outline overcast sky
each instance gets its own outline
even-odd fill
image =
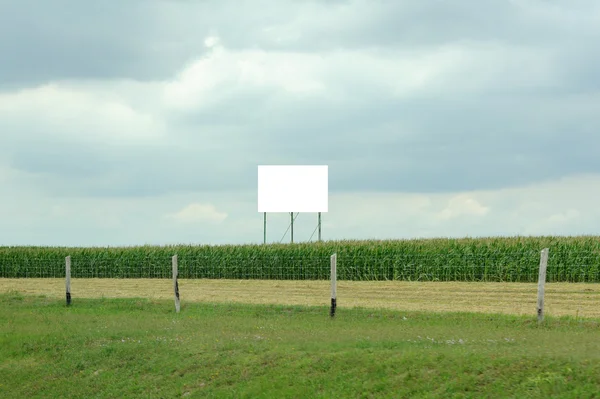
[[[262,215],[257,212],[257,164],[329,164],[329,212],[323,215],[323,239],[334,239],[597,234],[600,227],[600,2],[593,0],[388,1],[180,0],[77,1],[0,0],[0,245],[35,245],[100,246],[189,243],[209,244],[262,242]],[[268,240],[289,242],[289,214],[269,214]],[[295,222],[295,241],[308,241],[316,228],[317,214],[300,214]]]

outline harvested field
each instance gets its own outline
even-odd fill
[[[527,283],[416,282],[363,282],[339,281],[337,291],[339,307],[383,308],[412,311],[500,313],[521,315],[526,314],[535,315],[538,285]],[[182,306],[187,302],[203,302],[329,306],[330,283],[326,281],[218,280],[190,280],[180,279],[179,283]],[[173,297],[172,279],[72,279],[71,286],[74,303],[79,298],[118,298],[139,297],[155,299],[169,299]],[[574,316],[600,318],[600,284],[574,283],[546,283],[545,311],[548,316]],[[18,291],[27,295],[43,295],[56,298],[64,297],[65,285],[64,279],[14,279],[0,278],[0,292]]]

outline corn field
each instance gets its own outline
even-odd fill
[[[547,273],[547,282],[600,282],[600,237],[509,237],[505,238],[341,241],[313,243],[258,245],[195,246],[154,246],[111,248],[0,247],[0,278],[24,278],[65,277],[65,257],[70,255],[72,259],[71,274],[73,278],[169,278],[171,274],[171,256],[178,255],[179,278],[306,280],[329,280],[331,254],[337,253],[337,272],[339,280],[368,281],[402,280],[407,281],[476,281],[499,282],[537,282],[541,249],[548,247],[550,251]]]

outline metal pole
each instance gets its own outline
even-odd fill
[[[321,239],[321,212],[319,212],[318,215],[318,240],[320,243]]]
[[[266,212],[264,212],[264,224],[263,228],[264,234],[264,239],[263,243],[266,244],[266,235],[267,219]]]
[[[294,220],[293,212],[291,212],[291,243],[293,243],[294,232],[293,228]]]

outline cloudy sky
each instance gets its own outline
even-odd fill
[[[323,215],[323,239],[597,234],[600,229],[600,5],[596,0],[385,1],[185,0],[71,1],[0,0],[0,245],[122,245],[196,243],[209,244],[262,242],[262,215],[257,212],[257,164],[329,164],[329,212]],[[268,240],[289,242],[288,214],[269,214]],[[295,241],[315,240],[316,214],[299,214],[295,227]]]

